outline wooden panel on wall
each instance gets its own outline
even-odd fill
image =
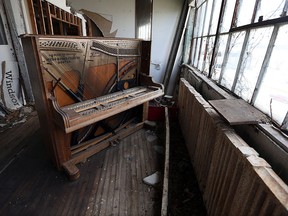
[[[186,80],[182,78],[179,85],[179,94],[178,98],[179,110],[179,121],[184,137],[198,181],[209,216],[210,215],[287,215],[288,211],[288,187],[277,175],[263,158],[259,157],[258,153],[245,142],[203,98]]]

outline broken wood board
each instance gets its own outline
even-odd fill
[[[268,122],[268,120],[267,116],[243,100],[241,99],[222,99],[220,100],[210,100],[209,102],[225,119],[230,125],[251,124],[256,124],[261,123]]]
[[[84,13],[88,18],[92,20],[92,21],[100,30],[104,37],[115,37],[118,30],[113,31],[115,32],[110,32],[112,27],[112,21],[109,20],[100,15],[100,14],[83,9],[79,10]]]

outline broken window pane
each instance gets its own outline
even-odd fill
[[[203,71],[205,75],[208,75],[209,71],[209,68],[212,56],[214,45],[215,37],[210,37],[209,40],[206,54],[205,58],[204,67],[204,71]]]
[[[219,17],[221,5],[222,0],[213,0],[215,1],[214,5],[215,4],[214,8],[213,17],[211,24],[210,35],[216,34],[216,33]]]
[[[229,0],[229,1],[227,0],[226,3],[226,5],[223,18],[222,24],[220,30],[220,32],[228,32],[230,30],[233,14],[236,0]]]
[[[203,36],[207,36],[208,34],[209,27],[210,23],[211,14],[212,10],[212,5],[213,1],[211,0],[209,2],[208,0],[207,10],[205,20],[204,31]]]
[[[236,21],[237,19],[237,21],[236,25],[239,26],[246,25],[251,23],[253,13],[255,5],[255,0],[242,0],[242,4],[240,4],[239,12]]]
[[[233,83],[237,67],[237,66],[241,51],[245,35],[245,31],[241,31],[243,32],[237,32],[232,34],[231,42],[229,48],[228,53],[228,57],[226,66],[224,69],[224,73],[221,81],[221,85],[222,85],[228,89],[231,90]]]
[[[257,14],[254,22],[258,22],[259,19],[267,20],[270,19],[278,18],[281,16],[285,2],[285,0],[273,0],[273,2],[270,1],[272,0],[262,0],[259,5],[258,8]]]
[[[288,47],[287,41],[288,35],[288,25],[280,27],[278,34],[272,54],[269,64],[267,67],[267,71],[263,80],[257,97],[255,102],[255,106],[271,116],[275,121],[281,125],[287,112],[288,108],[288,75],[287,77],[288,65],[287,57]]]
[[[224,58],[225,51],[228,37],[228,34],[226,34],[221,36],[220,37],[218,43],[218,51],[216,50],[215,60],[214,64],[212,68],[212,79],[216,81],[220,80],[219,79],[220,74],[222,69],[222,65]]]
[[[201,71],[202,71],[202,67],[204,58],[206,51],[206,45],[207,39],[205,36],[202,40],[201,48],[201,52],[200,53],[198,66],[197,68]]]
[[[240,71],[235,90],[234,91],[235,93],[245,100],[250,102],[257,80],[265,55],[273,29],[272,26],[268,28],[263,28],[251,30],[247,46],[243,57]]]

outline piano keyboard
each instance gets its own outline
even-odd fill
[[[69,133],[114,115],[129,109],[137,106],[155,98],[163,95],[163,90],[156,87],[140,86],[113,93],[85,101],[63,107],[55,109],[55,110],[59,110],[58,114],[62,116],[62,118],[55,118],[55,120],[63,119],[57,123],[64,128],[66,133]]]

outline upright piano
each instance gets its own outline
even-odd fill
[[[136,39],[120,39],[58,36],[26,35],[22,37],[22,42],[30,78],[35,99],[35,103],[39,118],[42,133],[53,162],[59,170],[64,169],[72,180],[81,176],[76,164],[84,161],[89,157],[141,128],[147,117],[149,101],[161,96],[165,93],[162,85],[154,82],[149,75],[150,57],[150,42]]]

